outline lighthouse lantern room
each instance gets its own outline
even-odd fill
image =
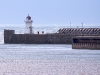
[[[32,25],[33,21],[32,22],[30,15],[29,17],[29,13],[28,16],[26,18],[25,24],[26,22],[25,30],[25,34],[32,34],[33,33],[32,29],[33,29]]]

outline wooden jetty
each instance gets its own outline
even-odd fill
[[[73,36],[72,48],[75,49],[100,49],[100,36],[75,36],[74,38]]]

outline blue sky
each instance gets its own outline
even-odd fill
[[[32,18],[34,22],[34,24],[66,24],[70,23],[70,22],[74,24],[78,24],[82,22],[86,24],[100,24],[100,0],[0,0],[0,24],[24,24],[24,20],[29,13]]]

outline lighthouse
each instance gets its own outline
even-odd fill
[[[30,15],[29,17],[29,13],[28,16],[26,18],[25,25],[26,23],[25,28],[25,34],[32,34],[33,33],[32,29],[33,30],[32,24],[33,22],[31,19]]]

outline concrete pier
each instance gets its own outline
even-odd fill
[[[4,30],[4,43],[15,44],[71,44],[72,42],[72,36],[65,35],[63,34],[54,34],[56,33],[52,34],[54,33],[50,34],[16,34],[15,35],[14,30]]]
[[[38,34],[34,34],[30,33],[26,34],[15,34],[15,30],[4,30],[4,43],[15,44],[72,44],[72,48],[79,48],[79,49],[81,48],[86,49],[84,48],[92,49],[90,48],[95,49],[100,49],[99,45],[100,43],[100,28],[62,28],[64,29],[59,29],[57,33],[47,34],[39,34],[39,31]],[[72,41],[73,39],[73,43]]]

